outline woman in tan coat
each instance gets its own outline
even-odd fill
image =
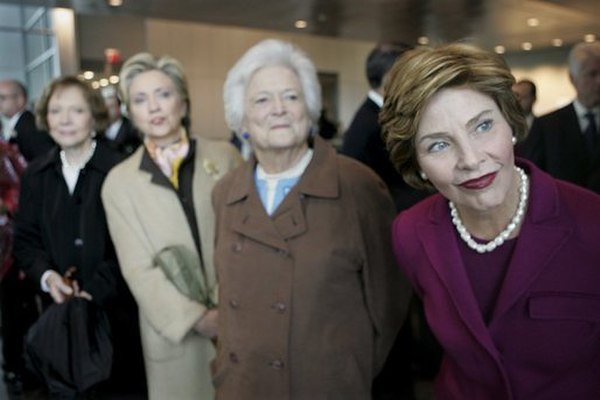
[[[216,280],[213,265],[213,215],[210,203],[210,193],[215,182],[226,172],[238,164],[239,156],[230,144],[189,137],[188,130],[189,99],[186,81],[180,64],[168,56],[157,60],[151,54],[141,53],[126,61],[121,73],[121,90],[135,125],[144,134],[144,145],[109,174],[102,191],[110,232],[115,245],[123,274],[139,306],[142,340],[150,399],[160,400],[169,399],[194,400],[214,398],[208,365],[215,354],[211,341],[216,335]],[[193,275],[201,277],[203,293],[185,293],[159,266],[164,259],[177,260]]]
[[[334,149],[312,132],[317,123],[321,107],[320,90],[314,66],[304,53],[288,43],[268,39],[250,49],[229,72],[224,89],[226,117],[230,128],[251,144],[255,157],[218,183],[212,194],[217,216],[215,260],[220,284],[219,346],[214,379],[218,399],[234,400],[339,399],[368,399],[373,378],[382,366],[406,312],[410,290],[394,262],[391,248],[390,227],[394,214],[394,205],[382,181],[368,168],[346,157],[337,155]]]

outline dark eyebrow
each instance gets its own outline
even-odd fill
[[[468,128],[472,126],[477,124],[483,117],[493,112],[493,110],[484,110],[469,120],[467,122],[465,126]],[[447,135],[443,132],[434,132],[423,135],[418,142],[419,144],[425,140],[429,140],[433,139],[442,138]]]
[[[492,110],[484,110],[468,121],[465,126],[468,128],[475,124],[484,116],[492,113]]]

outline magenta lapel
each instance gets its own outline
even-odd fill
[[[432,267],[445,287],[451,302],[448,307],[452,306],[460,316],[463,322],[480,343],[496,358],[497,353],[482,316],[476,300],[459,251],[455,231],[450,219],[447,201],[440,196],[431,208],[429,221],[418,226],[417,233]]]
[[[536,169],[530,168],[528,163],[522,163],[530,177],[530,196],[527,214],[521,229],[516,247],[500,293],[496,303],[493,320],[505,313],[527,290],[549,264],[555,254],[567,241],[574,229],[560,212],[558,193],[556,185],[551,177]]]

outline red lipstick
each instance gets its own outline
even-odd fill
[[[478,190],[483,189],[491,185],[497,176],[497,171],[489,174],[484,175],[478,178],[466,181],[460,184],[461,187],[472,190]]]

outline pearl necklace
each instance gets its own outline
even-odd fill
[[[522,168],[514,167],[520,177],[520,181],[519,194],[520,194],[518,206],[515,214],[505,229],[501,232],[493,239],[487,243],[483,244],[477,243],[472,237],[463,224],[459,216],[458,211],[452,201],[448,202],[451,212],[452,222],[455,226],[460,236],[470,248],[480,253],[490,252],[502,245],[520,224],[524,216],[525,210],[527,203],[529,191],[528,177]]]

